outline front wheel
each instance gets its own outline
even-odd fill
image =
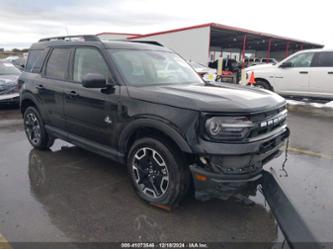
[[[130,150],[127,162],[128,169],[135,189],[140,197],[146,201],[153,204],[172,206],[177,205],[180,200],[185,196],[188,191],[190,176],[189,171],[185,164],[186,161],[182,155],[182,154],[166,141],[160,140],[153,138],[142,138],[135,142]]]
[[[29,107],[25,110],[24,115],[24,127],[26,135],[31,145],[37,149],[42,150],[48,149],[48,148],[52,146],[54,142],[54,138],[50,137],[47,133],[44,127],[44,125],[40,115],[36,108],[32,107]]]
[[[272,92],[272,88],[268,82],[261,80],[257,80],[255,84],[253,85],[256,87],[264,89],[271,90]]]

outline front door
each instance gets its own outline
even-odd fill
[[[84,76],[89,73],[95,73],[104,75],[106,79],[109,79],[110,71],[104,58],[98,49],[94,47],[79,47],[75,49],[72,61],[72,73],[71,77],[72,81],[66,88],[64,102],[64,107],[65,117],[67,121],[67,129],[70,135],[73,135],[80,139],[85,139],[103,145],[111,145],[113,127],[117,121],[117,107],[119,92],[119,87],[114,87],[113,91],[103,91],[103,89],[93,89],[83,87],[81,83]]]
[[[314,53],[310,52],[298,54],[285,61],[291,63],[291,67],[284,68],[280,67],[277,67],[275,72],[273,76],[275,84],[274,85],[276,89],[275,90],[280,93],[289,94],[306,94],[309,90],[309,82],[310,68],[312,60]]]

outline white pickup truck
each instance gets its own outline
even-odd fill
[[[246,68],[247,78],[253,71],[256,79],[256,86],[274,91],[282,95],[300,96],[326,98],[333,98],[333,50],[314,49],[312,50],[306,50],[300,51],[290,56],[276,64],[257,65]]]

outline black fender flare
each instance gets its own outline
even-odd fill
[[[26,92],[20,95],[20,110],[23,115],[22,104],[25,100],[28,100],[34,103],[34,104],[37,108],[38,110],[39,108],[38,109],[39,103],[39,101],[35,98],[33,94],[29,92]]]
[[[170,139],[176,143],[183,152],[192,153],[192,150],[182,135],[169,125],[162,121],[154,119],[148,118],[141,118],[133,121],[123,129],[119,137],[119,148],[121,152],[126,153],[127,145],[128,142],[130,138],[138,129],[143,128],[152,128],[158,130],[169,137]]]

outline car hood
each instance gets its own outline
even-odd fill
[[[0,91],[3,91],[11,88],[16,87],[18,78],[20,76],[14,75],[0,75]]]
[[[187,109],[206,112],[226,112],[249,113],[260,112],[276,108],[284,104],[286,100],[278,95],[267,90],[263,90],[256,88],[239,86],[239,85],[223,83],[223,85],[186,84],[168,85],[160,86],[128,87],[130,97],[135,99]]]
[[[271,68],[277,66],[274,64],[259,64],[261,65],[257,65],[251,66],[247,68],[246,67],[246,71],[259,70]]]
[[[16,83],[19,77],[18,75],[1,75],[0,73],[0,83],[7,82],[14,82]]]

